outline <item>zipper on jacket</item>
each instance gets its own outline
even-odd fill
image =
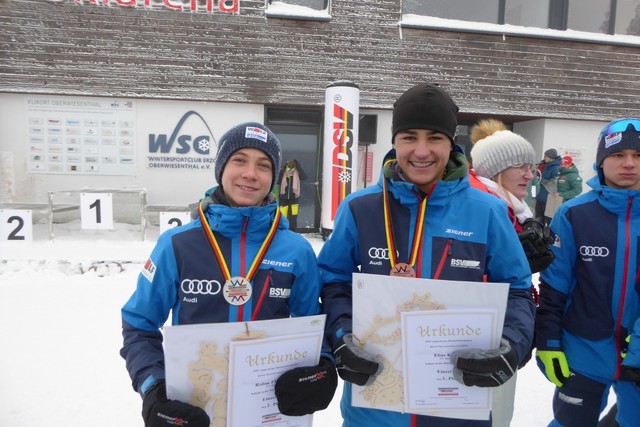
[[[246,261],[245,257],[246,247],[246,241],[247,233],[249,218],[244,217],[242,222],[240,240],[240,255],[239,259],[240,267],[240,274],[243,278],[246,273]],[[244,311],[244,303],[238,307],[238,314],[237,321],[239,322],[243,321]]]
[[[616,367],[615,378],[617,380],[619,379],[622,361],[620,342],[620,337],[622,330],[622,321],[626,296],[627,280],[629,264],[630,240],[630,219],[632,204],[632,198],[629,196],[627,211],[625,219],[625,242],[624,259],[621,294],[618,311],[616,323],[615,338],[618,362]]]
[[[439,278],[445,263],[446,259],[451,256],[452,251],[451,250],[451,246],[452,238],[448,238],[441,258],[435,273],[433,279],[437,279]]]
[[[254,309],[252,314],[251,321],[256,320],[262,305],[268,289],[270,288],[271,282],[271,276],[274,269],[269,269],[267,276],[263,285],[263,288],[257,303]]]

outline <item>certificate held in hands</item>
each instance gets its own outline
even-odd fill
[[[248,427],[268,425],[295,427],[311,427],[312,416],[289,417],[281,414],[278,410],[274,388],[276,381],[281,374],[293,368],[318,364],[324,331],[325,315],[313,316],[248,322],[170,326],[164,329],[164,346],[167,392],[168,398],[182,401],[202,408],[209,415],[212,427]]]
[[[353,406],[452,418],[471,419],[488,419],[490,414],[492,389],[466,387],[453,378],[453,367],[449,357],[452,351],[467,348],[496,349],[500,342],[506,307],[509,285],[500,283],[451,281],[413,278],[396,278],[388,276],[353,273],[353,335],[364,351],[382,361],[384,368],[372,385],[352,387],[352,402]]]

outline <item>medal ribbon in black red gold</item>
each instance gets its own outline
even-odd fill
[[[393,227],[390,208],[389,197],[387,187],[387,178],[383,178],[383,201],[384,209],[385,231],[390,261],[392,268],[392,275],[415,277],[415,267],[419,251],[422,245],[422,233],[423,233],[427,201],[429,196],[435,185],[432,188],[429,194],[424,197],[420,204],[416,220],[408,265],[402,263],[398,263]],[[396,160],[390,159],[385,163],[385,167]],[[408,271],[404,274],[399,270],[406,267]]]
[[[198,212],[202,227],[208,240],[226,283],[225,284],[225,297],[230,304],[237,305],[242,305],[248,301],[251,291],[251,287],[250,283],[255,275],[275,236],[281,217],[281,211],[277,208],[274,220],[268,233],[251,265],[245,277],[231,277],[230,271],[216,238],[209,226],[201,206],[198,206]],[[234,288],[235,284],[241,284],[248,287],[248,294],[244,294],[232,293],[229,297],[226,293],[230,288]],[[231,300],[238,301],[233,303]]]

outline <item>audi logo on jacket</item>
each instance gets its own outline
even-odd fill
[[[126,360],[134,389],[138,391],[145,380],[151,376],[156,379],[164,379],[162,336],[159,330],[170,315],[172,325],[260,320],[319,314],[320,278],[313,248],[303,237],[289,230],[287,220],[282,218],[275,236],[252,281],[252,289],[250,297],[240,310],[238,306],[230,304],[225,298],[223,289],[225,280],[199,219],[161,234],[138,280],[136,290],[122,310],[124,345],[120,353]],[[205,211],[206,218],[215,235],[232,277],[246,275],[269,231],[277,209],[277,202],[266,206],[234,208],[220,204],[209,204]]]

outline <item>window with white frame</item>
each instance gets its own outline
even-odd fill
[[[526,27],[547,28],[561,30],[572,30],[596,33],[640,36],[640,0],[470,0],[403,0],[402,13],[407,14],[463,21],[499,24],[507,24]]]
[[[297,19],[320,20],[330,20],[330,0],[266,0],[266,17]]]

